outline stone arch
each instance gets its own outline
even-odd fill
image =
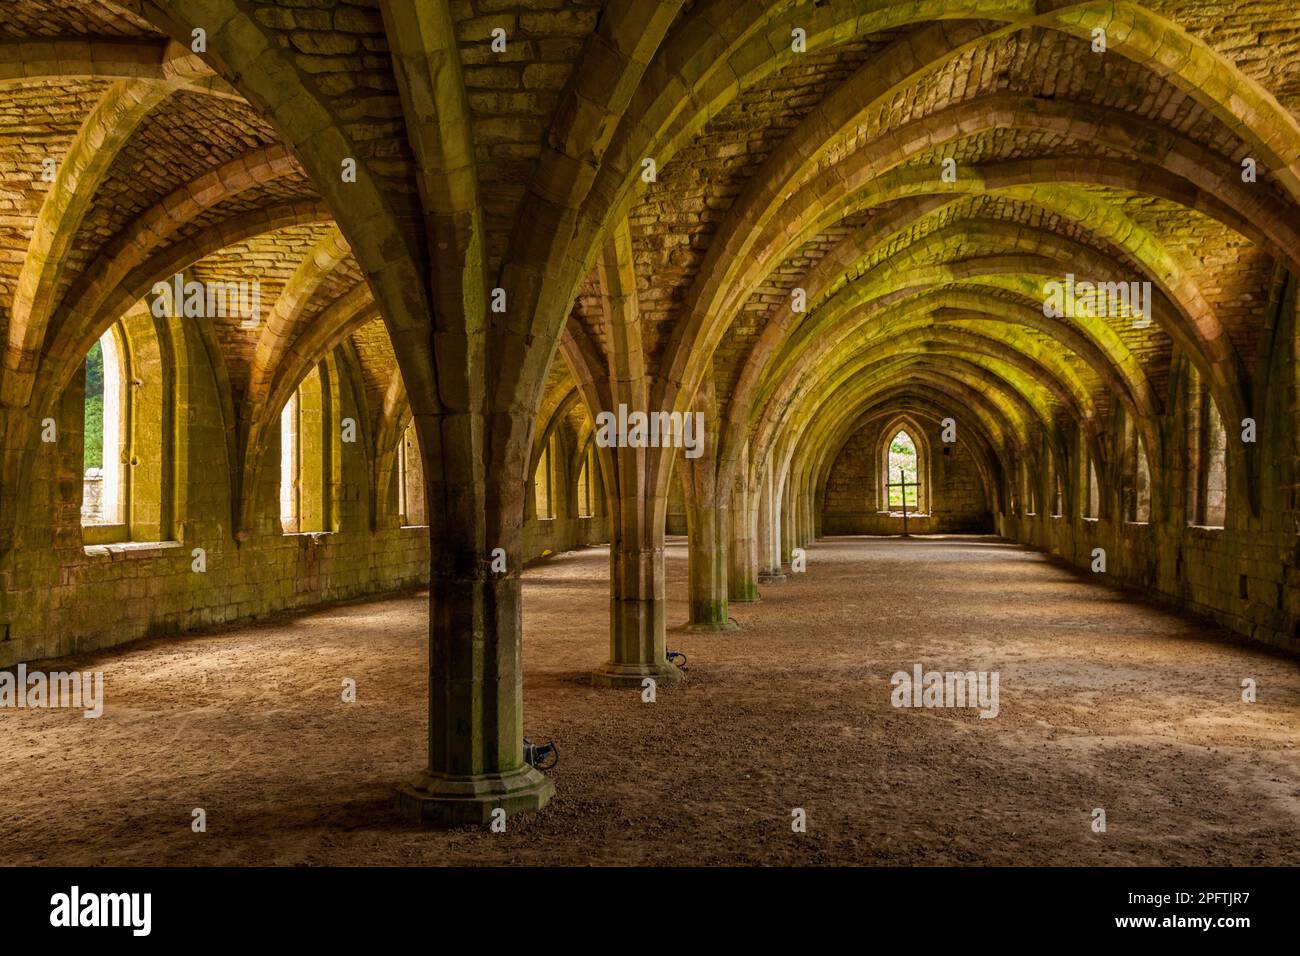
[[[97,190],[117,154],[139,124],[171,91],[165,85],[147,81],[124,81],[111,86],[85,120],[57,172],[54,184],[45,199],[18,279],[12,306],[5,352],[3,387],[0,391],[5,406],[22,407],[29,403],[36,373],[37,356],[54,304],[54,295],[66,265],[68,250]]]

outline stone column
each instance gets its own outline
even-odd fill
[[[757,537],[758,517],[755,505],[755,490],[750,487],[746,455],[746,463],[733,485],[731,493],[731,508],[728,581],[728,597],[731,602],[744,603],[756,602],[760,599],[757,585],[759,570]]]
[[[793,547],[803,548],[807,542],[806,513],[801,477],[798,469],[792,467],[790,476],[791,490],[792,514],[794,524]]]
[[[661,459],[665,456],[654,449],[611,448],[612,481],[607,482],[610,519],[610,661],[593,675],[593,684],[604,687],[640,687],[647,676],[663,686],[681,682],[681,672],[667,660],[664,594],[664,518],[667,496],[657,491],[649,471],[650,453]]]
[[[498,807],[509,815],[542,808],[554,793],[553,782],[523,760],[521,565],[522,488],[514,491],[512,500],[499,490],[502,511],[518,506],[519,520],[507,523],[494,541],[485,510],[483,479],[474,480],[474,469],[450,451],[463,446],[464,434],[439,434],[455,430],[455,422],[416,416],[425,468],[431,542],[428,765],[424,773],[398,789],[398,806],[405,815],[416,820],[456,825],[488,823]],[[505,571],[493,567],[492,551],[499,546],[505,553]]]
[[[809,477],[805,475],[800,497],[801,506],[802,524],[801,528],[802,534],[801,545],[805,546],[814,542],[816,538],[814,516],[813,491]]]
[[[664,527],[668,482],[671,472],[671,451],[639,447],[598,448],[605,481],[610,540],[610,660],[592,676],[595,686],[639,688],[647,676],[664,686],[680,682],[682,673],[667,660],[665,638],[664,575]],[[597,267],[613,347],[606,394],[611,414],[623,403],[632,411],[648,411],[648,389],[641,342],[641,325],[630,230],[626,220],[621,220],[604,246]]]
[[[770,456],[763,467],[758,496],[758,541],[759,563],[758,580],[759,584],[780,582],[786,580],[780,562],[780,541],[779,514],[773,480],[773,466]]]
[[[694,461],[684,460],[683,478],[688,521],[689,549],[689,626],[694,630],[726,630],[735,628],[728,615],[728,547],[730,540],[730,504],[728,497],[718,494],[715,464],[712,456],[706,455]]]
[[[791,469],[778,497],[780,504],[779,524],[780,532],[780,542],[779,553],[782,570],[788,574],[792,561],[794,548],[798,546],[797,539],[797,508],[792,489],[793,474]]]

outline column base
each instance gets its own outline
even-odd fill
[[[721,632],[736,630],[740,626],[730,619],[724,622],[688,623],[679,629],[688,633],[698,633]]]
[[[621,664],[609,663],[592,674],[593,685],[597,687],[626,689],[627,688],[641,689],[643,680],[648,677],[653,678],[658,687],[670,687],[678,685],[685,679],[681,669],[665,661],[659,664]]]
[[[499,808],[504,809],[507,817],[539,810],[546,805],[554,794],[554,782],[529,765],[505,773],[464,776],[433,775],[425,772],[397,788],[397,802],[400,813],[409,820],[446,826],[483,825],[491,822],[493,811]]]
[[[771,583],[778,583],[783,582],[787,579],[785,573],[773,571],[774,572],[760,572],[758,576],[758,581],[760,584]]]
[[[728,592],[728,604],[742,603],[746,604],[755,603],[761,600],[756,576],[755,578],[744,583],[735,583],[735,594]]]

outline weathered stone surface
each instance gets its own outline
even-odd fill
[[[909,531],[995,530],[1088,567],[1101,547],[1112,579],[1291,651],[1297,651],[1297,274],[1300,270],[1300,63],[1295,11],[1284,4],[1161,3],[1035,12],[978,2],[885,4],[843,20],[836,5],[817,5],[803,49],[785,41],[784,8],[751,5],[478,0],[433,4],[172,0],[166,25],[101,1],[11,0],[0,36],[0,596],[1,664],[428,583],[435,696],[428,775],[439,779],[514,773],[521,715],[519,570],[527,560],[595,541],[611,541],[610,661],[596,681],[627,686],[677,675],[664,658],[664,533],[691,533],[690,620],[726,627],[729,601],[754,601],[821,534],[898,532],[880,499],[882,433],[909,415],[923,449],[925,507]],[[124,474],[120,523],[83,528],[84,359],[106,332],[122,347],[125,431],[107,442]],[[595,446],[596,416],[619,407],[678,414],[707,404],[706,455],[688,463],[680,448]],[[156,282],[259,289],[261,316],[150,316]],[[1047,315],[1048,282],[1150,283],[1149,313]],[[171,39],[171,28],[205,30],[203,54]],[[1107,52],[1092,52],[1092,28],[1107,29]]]

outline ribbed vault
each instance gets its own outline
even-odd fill
[[[1293,481],[1292,409],[1278,402],[1288,386],[1300,241],[1300,48],[1274,27],[1295,21],[1288,5],[1044,0],[580,0],[574,3],[197,0],[9,0],[1,30],[0,222],[0,559],[18,568],[31,547],[79,549],[43,479],[60,475],[42,428],[65,414],[94,343],[154,301],[159,282],[259,283],[260,320],[220,316],[179,335],[176,354],[212,365],[212,437],[223,449],[221,534],[255,551],[270,507],[265,468],[281,442],[281,414],[305,380],[320,381],[320,401],[355,407],[364,460],[359,479],[333,459],[336,497],[362,503],[372,534],[414,454],[427,513],[432,627],[430,771],[406,794],[415,812],[430,814],[468,778],[492,777],[501,800],[545,798],[521,756],[519,571],[540,535],[531,485],[544,455],[567,454],[562,473],[575,483],[600,414],[620,407],[705,417],[702,457],[652,447],[596,449],[611,549],[611,660],[597,682],[619,686],[678,679],[664,658],[662,546],[671,503],[680,499],[691,536],[692,624],[726,628],[728,600],[751,600],[817,532],[828,477],[854,435],[899,419],[945,429],[977,475],[989,528],[1076,556],[1102,541],[1123,549],[1125,528],[1088,524],[1128,513],[1138,472],[1151,475],[1149,533],[1167,552],[1137,576],[1177,592],[1190,500],[1189,421],[1210,411],[1226,433],[1224,532],[1291,543],[1279,498]],[[1149,311],[1049,314],[1050,289],[1068,279],[1149,289]],[[1247,626],[1282,634],[1296,608],[1280,597]],[[1254,421],[1270,440],[1235,440]],[[1094,483],[1102,502],[1083,515]]]

